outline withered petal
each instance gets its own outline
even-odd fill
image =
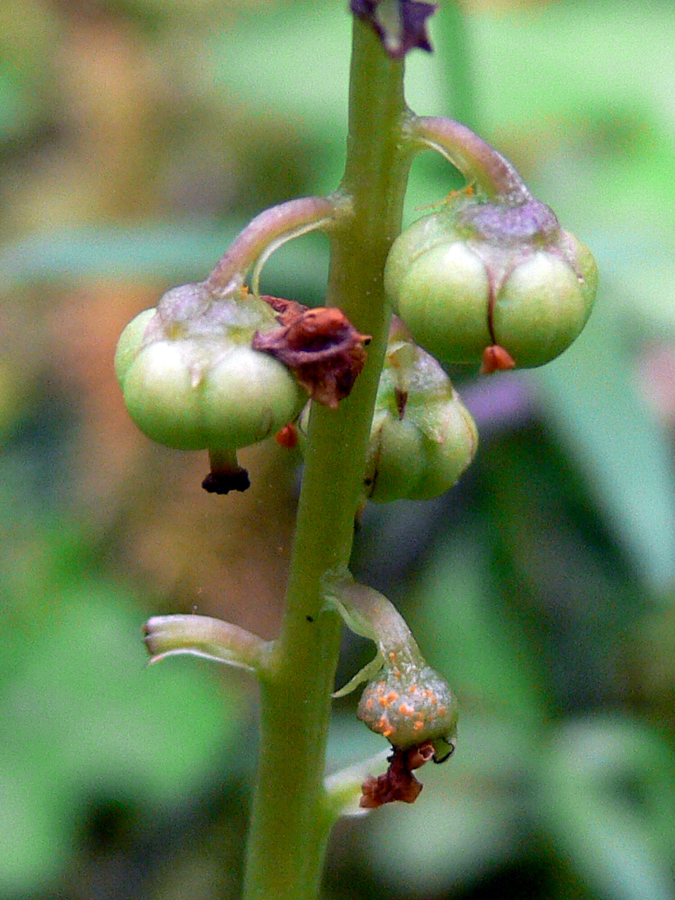
[[[395,748],[389,759],[389,768],[383,775],[367,777],[362,786],[361,808],[373,809],[392,802],[414,803],[422,790],[423,786],[412,773],[412,770],[420,767],[433,758],[433,746],[430,741],[424,743],[407,749]]]
[[[363,346],[371,340],[369,336],[360,334],[337,307],[324,307],[308,309],[292,301],[281,301],[277,298],[265,298],[277,311],[281,326],[268,332],[254,334],[253,349],[268,353],[292,370],[311,398],[334,409],[341,399],[349,395],[356,379],[365,366],[366,352]]]

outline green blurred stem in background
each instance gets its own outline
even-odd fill
[[[440,57],[443,70],[443,80],[447,95],[447,107],[451,112],[452,118],[461,122],[476,132],[481,131],[476,100],[476,89],[472,58],[471,47],[466,18],[460,0],[452,0],[444,4],[441,14],[435,17],[437,43],[442,50]]]
[[[355,19],[350,83],[348,155],[341,191],[351,202],[353,214],[333,232],[327,305],[340,306],[359,331],[372,335],[367,365],[350,397],[334,411],[314,404],[310,422],[306,458],[282,630],[269,673],[261,678],[261,727],[259,769],[249,838],[244,900],[310,900],[318,894],[327,838],[333,821],[324,790],[324,762],[334,677],[340,644],[341,620],[335,612],[325,610],[320,581],[327,571],[349,565],[354,524],[373,407],[388,333],[389,315],[383,291],[383,268],[391,243],[400,231],[403,200],[411,157],[401,146],[402,124],[408,114],[403,95],[404,62],[389,58],[372,29]]]

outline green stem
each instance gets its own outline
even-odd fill
[[[305,468],[287,594],[287,608],[271,671],[262,679],[260,759],[249,841],[244,900],[313,900],[317,896],[327,839],[332,821],[324,790],[324,759],[342,622],[336,612],[325,610],[321,580],[326,573],[348,565],[374,401],[385,350],[390,316],[383,290],[383,268],[391,244],[399,231],[410,157],[402,148],[401,132],[405,114],[402,61],[389,59],[369,26],[355,20],[350,89],[350,121],[347,162],[340,193],[349,200],[350,214],[337,222],[333,234],[327,304],[341,307],[359,331],[372,335],[367,364],[349,398],[334,411],[314,404],[310,420]]]
[[[443,5],[437,17],[435,32],[443,75],[443,80],[447,86],[448,107],[453,118],[461,122],[475,131],[480,131],[471,42],[467,21],[467,15],[460,0],[451,0]]]
[[[531,194],[515,168],[510,162],[468,127],[456,121],[441,117],[423,117],[411,116],[407,124],[406,134],[411,144],[435,150],[447,158],[466,178],[469,183],[475,183],[488,198],[496,198],[513,203],[521,203],[531,199]]]
[[[338,217],[342,211],[338,202],[333,198],[312,196],[292,200],[266,210],[253,219],[239,235],[207,278],[205,284],[212,294],[225,294],[241,287],[249,270],[261,256],[266,258],[288,240],[319,228],[329,229],[334,217]]]

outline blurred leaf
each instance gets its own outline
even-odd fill
[[[85,228],[69,231],[61,229],[21,241],[0,251],[0,289],[7,293],[24,284],[45,281],[112,278],[150,278],[170,282],[190,279],[201,280],[207,276],[246,222],[234,220],[217,232],[212,226],[191,222],[172,225],[146,224],[134,228],[114,227]],[[317,241],[314,235],[283,247],[264,268],[263,287],[277,283],[293,287],[299,292],[325,293],[326,247]]]
[[[656,231],[643,231],[637,229],[629,232],[606,231],[593,237],[594,251],[602,262],[609,285],[613,288],[611,301],[616,307],[621,327],[624,333],[624,343],[629,350],[639,350],[641,342],[646,340],[675,342],[675,306],[672,287],[675,282],[675,235]]]
[[[39,124],[47,112],[55,80],[53,60],[54,52],[60,38],[57,16],[51,6],[39,0],[22,0],[21,3],[3,2],[0,6],[0,141],[14,141],[24,137]]]
[[[366,845],[376,873],[383,882],[393,886],[406,898],[436,896],[521,853],[532,827],[524,800],[533,759],[532,735],[525,729],[475,717],[463,719],[460,743],[454,756],[443,766],[425,766],[420,775],[425,788],[413,807],[396,804],[369,817],[366,829]]]
[[[561,727],[544,752],[539,795],[541,821],[548,825],[558,845],[600,896],[609,900],[671,900],[675,895],[672,866],[675,849],[675,763],[671,749],[639,723],[615,717],[606,717],[572,722]]]
[[[624,339],[620,321],[611,303],[609,290],[601,286],[598,301],[587,327],[572,347],[552,364],[533,371],[528,375],[541,393],[543,411],[586,477],[588,488],[611,527],[623,543],[641,575],[653,589],[662,590],[675,580],[675,486],[672,450],[668,434],[642,401],[636,389],[633,359]]]
[[[468,527],[461,538],[455,535],[451,543],[441,543],[415,590],[416,597],[411,598],[417,609],[410,623],[428,659],[448,680],[460,699],[460,710],[463,700],[472,707],[481,707],[520,723],[523,727],[538,726],[544,716],[538,694],[536,670],[528,660],[527,650],[513,626],[504,619],[491,597],[492,579],[482,545]],[[460,745],[463,740],[460,711]]]
[[[675,57],[671,51],[675,41],[675,23],[671,5],[664,3],[637,4],[565,0],[554,4],[536,4],[529,12],[505,14],[499,10],[469,17],[472,45],[476,54],[475,69],[478,82],[478,98],[485,118],[501,127],[524,121],[545,120],[554,113],[580,109],[589,98],[622,108],[631,99],[671,104],[670,86],[675,78]]]
[[[263,17],[255,6],[241,16],[238,22],[239,41],[233,43],[227,30],[212,34],[205,50],[200,53],[199,64],[190,67],[197,91],[221,100],[223,96],[258,110],[272,109],[295,124],[298,120],[324,150],[324,172],[317,172],[316,191],[329,192],[337,187],[343,171],[348,108],[347,101],[350,51],[351,18],[344,4],[322,3],[318,14],[315,0],[295,1],[268,6]],[[442,88],[439,70],[433,58],[426,54],[410,54],[406,78],[408,103],[429,113],[442,111]]]
[[[0,756],[0,784],[12,785],[0,805],[0,834],[4,853],[0,857],[0,883],[3,895],[19,886],[25,891],[53,873],[70,838],[78,805],[93,792],[107,796],[133,796],[151,804],[174,803],[200,789],[216,764],[219,769],[239,730],[244,709],[242,696],[233,683],[223,692],[214,673],[196,665],[165,664],[148,670],[140,633],[140,618],[129,598],[111,586],[84,583],[55,601],[32,645],[26,645],[20,671],[0,684],[3,723]]]

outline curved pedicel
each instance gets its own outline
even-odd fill
[[[197,615],[171,615],[152,617],[143,626],[144,640],[151,658],[149,663],[155,663],[170,656],[181,655],[192,655],[258,673],[266,668],[273,644],[237,626],[215,618]]]

